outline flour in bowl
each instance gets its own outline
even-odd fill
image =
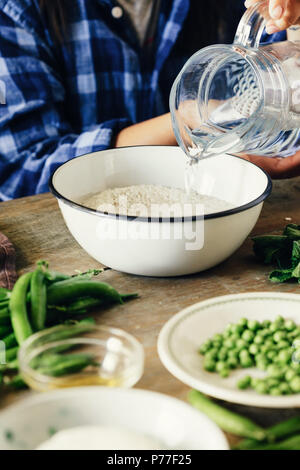
[[[209,214],[228,210],[233,208],[233,204],[212,196],[202,195],[193,190],[188,193],[183,189],[169,187],[158,185],[148,185],[144,184],[124,187],[111,188],[92,195],[86,196],[82,202],[85,206],[102,212],[132,216],[143,217],[185,217],[195,215]]]

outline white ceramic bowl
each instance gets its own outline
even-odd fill
[[[179,147],[141,146],[107,150],[75,158],[65,163],[56,170],[50,182],[50,189],[57,198],[65,221],[70,231],[79,244],[94,258],[105,265],[120,271],[139,275],[158,276],[176,276],[194,273],[213,267],[227,258],[239,248],[254,226],[260,214],[264,200],[271,192],[271,180],[261,169],[249,162],[234,156],[225,155],[203,160],[199,165],[196,189],[200,193],[222,199],[232,204],[234,209],[203,216],[203,212],[195,217],[174,219],[148,219],[120,216],[96,211],[82,205],[83,196],[109,188],[139,184],[155,184],[184,189],[184,176],[187,158]]]
[[[51,432],[79,426],[92,425],[107,425],[131,430],[153,438],[161,443],[166,449],[207,450],[228,450],[228,444],[222,431],[207,417],[182,401],[157,393],[135,389],[120,389],[104,387],[82,387],[55,391],[48,393],[35,395],[5,410],[0,413],[0,450],[33,449],[49,438]]]
[[[246,405],[269,408],[300,408],[300,394],[281,396],[262,395],[252,390],[239,390],[236,385],[237,381],[247,374],[256,377],[263,377],[265,373],[254,368],[248,369],[238,369],[233,371],[228,378],[221,378],[218,374],[208,372],[203,369],[203,357],[198,352],[200,345],[217,333],[222,332],[229,323],[235,323],[242,317],[255,320],[273,320],[279,315],[285,318],[293,320],[296,324],[300,325],[300,294],[292,294],[257,292],[216,297],[193,305],[174,316],[165,324],[160,333],[158,341],[158,352],[161,360],[170,373],[189,386],[219,399]]]

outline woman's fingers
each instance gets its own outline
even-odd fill
[[[284,0],[269,0],[269,11],[270,17],[274,20],[278,20],[283,16],[286,5],[286,1]]]
[[[258,2],[256,1],[258,0],[246,0],[245,3],[245,7],[248,8]]]
[[[300,176],[300,150],[292,156],[283,158],[274,158],[264,157],[252,155],[245,155],[242,157],[248,160],[264,169],[272,178],[277,179],[289,178],[297,176]]]
[[[280,31],[288,29],[290,26],[295,25],[300,23],[300,0],[269,0],[269,14],[270,18],[267,22],[266,26],[266,30],[268,34],[272,34]],[[246,0],[245,4],[246,8],[248,8],[258,2],[255,0]]]

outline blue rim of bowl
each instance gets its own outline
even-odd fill
[[[267,172],[255,164],[249,161],[237,156],[229,154],[224,154],[227,156],[240,159],[249,164],[254,166],[264,173],[267,179],[267,184],[265,190],[260,196],[246,204],[227,210],[203,215],[184,217],[172,217],[168,218],[162,217],[157,218],[145,217],[131,216],[114,213],[103,212],[88,207],[71,200],[64,196],[56,190],[53,182],[56,172],[73,160],[81,158],[101,152],[101,151],[91,152],[75,157],[60,165],[52,174],[49,181],[49,188],[51,192],[58,200],[62,200],[65,204],[73,208],[104,218],[111,218],[129,221],[156,223],[161,223],[166,222],[170,223],[185,222],[192,222],[200,220],[206,220],[219,218],[236,214],[247,210],[258,205],[266,199],[270,194],[272,190],[272,181]],[[125,149],[152,147],[155,148],[160,147],[171,148],[173,149],[178,147],[155,145],[148,146],[142,145],[130,146],[119,147],[120,150]],[[110,150],[109,148],[102,151]]]

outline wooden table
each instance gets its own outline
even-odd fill
[[[98,323],[123,328],[139,339],[145,348],[146,355],[145,372],[137,387],[168,394],[185,400],[188,388],[176,379],[164,368],[159,359],[156,348],[157,336],[162,326],[178,311],[194,303],[214,296],[244,292],[259,291],[300,292],[300,287],[294,284],[279,285],[270,283],[267,279],[269,268],[259,264],[253,256],[251,241],[249,237],[241,248],[228,260],[218,267],[203,273],[177,278],[151,278],[129,275],[107,269],[99,276],[122,292],[139,292],[142,297],[121,307],[117,306],[98,313]],[[74,240],[67,230],[54,197],[49,194],[45,194],[7,202],[0,203],[0,231],[7,235],[14,244],[17,252],[17,266],[19,274],[33,269],[37,260],[42,259],[48,260],[54,270],[70,273],[77,269],[84,271],[90,268],[99,267],[98,263],[86,254]],[[300,224],[300,178],[276,183],[272,195],[265,204],[262,214],[253,233],[258,234],[280,231],[290,221]],[[265,425],[294,411],[265,410],[229,405],[233,408],[250,416]],[[4,406],[33,392],[28,391],[16,393],[1,397],[1,405]]]

